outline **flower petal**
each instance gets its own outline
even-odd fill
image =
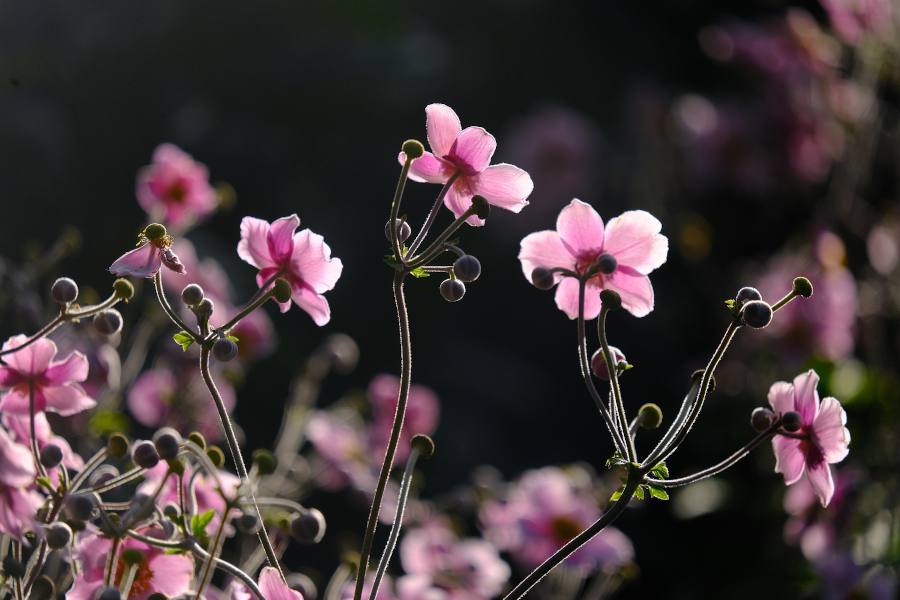
[[[127,394],[127,407],[137,422],[147,427],[156,427],[162,425],[169,408],[166,399],[174,394],[176,390],[176,381],[169,369],[155,368],[142,373],[133,384]]]
[[[595,209],[591,205],[574,198],[560,213],[557,219],[557,229],[563,241],[569,248],[571,253],[576,256],[583,253],[598,252],[604,245],[604,225],[602,219]]]
[[[781,381],[772,384],[768,393],[768,401],[773,410],[780,415],[795,410],[794,405],[794,400],[793,385],[787,382]]]
[[[23,375],[43,375],[57,352],[57,346],[52,340],[45,338],[40,338],[28,346],[16,352],[9,353],[3,357],[4,362],[11,368]],[[24,345],[28,338],[22,334],[9,338],[3,345],[4,352]]]
[[[801,445],[803,440],[777,435],[773,438],[772,442],[776,460],[775,473],[782,473],[786,484],[790,485],[797,482],[803,474],[805,465],[805,457]]]
[[[316,325],[322,326],[328,323],[330,319],[330,308],[328,303],[324,296],[315,292],[314,290],[306,286],[295,287],[291,298],[297,305],[311,316]]]
[[[577,279],[570,277],[565,277],[559,283],[555,296],[555,300],[557,307],[561,310],[571,319],[577,319],[579,310],[579,284]],[[587,321],[596,318],[599,314],[601,307],[601,303],[599,297],[599,289],[590,282],[586,285],[585,294],[584,316]]]
[[[830,466],[825,461],[821,461],[815,465],[809,465],[807,469],[807,477],[812,487],[820,501],[822,506],[825,507],[829,504],[834,493],[834,482]]]
[[[272,223],[267,234],[267,244],[270,257],[277,263],[281,263],[290,257],[293,249],[293,239],[294,233],[300,223],[300,220],[296,213],[287,217],[279,218]]]
[[[530,234],[521,240],[518,258],[521,262],[523,273],[528,281],[531,281],[531,277],[534,270],[539,267],[548,268],[560,267],[574,270],[576,261],[565,246],[556,231],[546,230]],[[554,278],[558,282],[561,276],[555,273]]]
[[[194,571],[194,564],[191,558],[183,554],[158,554],[148,561],[148,566],[152,574],[151,585],[153,591],[172,598],[181,596],[189,590]]]
[[[237,253],[242,260],[258,268],[262,268],[275,266],[268,247],[268,234],[270,227],[269,223],[261,219],[250,217],[244,217],[240,225],[241,239],[237,247]]]
[[[529,174],[525,171],[513,165],[502,163],[487,167],[484,171],[473,177],[473,184],[474,192],[484,197],[489,203],[518,214],[528,203],[527,199],[533,190],[534,185]]]
[[[458,180],[447,192],[444,199],[445,206],[458,218],[471,206],[471,201],[473,195],[465,181]],[[466,223],[472,226],[484,226],[485,220],[473,215],[466,219]]]
[[[614,273],[606,278],[605,287],[615,291],[620,295],[623,308],[636,317],[644,317],[654,309],[654,294],[652,285],[648,276],[624,266],[619,266]]]
[[[50,384],[55,385],[61,385],[72,382],[84,382],[87,378],[89,369],[89,365],[87,357],[79,351],[74,351],[61,361],[56,361],[52,363],[46,371],[45,377]]]
[[[850,433],[846,426],[846,413],[838,401],[832,397],[826,397],[822,401],[817,415],[813,423],[814,440],[820,448],[827,463],[834,463],[839,462],[845,458],[849,452]]]
[[[260,590],[267,600],[303,600],[303,596],[298,592],[288,587],[282,580],[276,569],[272,567],[264,567],[260,574],[258,582]]]
[[[496,149],[496,139],[482,127],[468,127],[460,133],[450,150],[447,158],[461,167],[467,176],[480,173],[487,168]]]
[[[147,242],[137,248],[126,253],[117,259],[108,269],[110,273],[118,276],[151,277],[159,271],[162,263],[162,258],[161,251],[155,246]]]
[[[320,294],[333,289],[341,275],[343,266],[341,259],[331,257],[331,248],[324,242],[324,238],[320,235],[305,229],[295,235],[293,243],[293,252],[290,264],[291,273],[299,277],[307,285]]]
[[[30,401],[26,385],[19,385],[9,390],[0,400],[0,412],[18,415],[28,415],[30,411]],[[36,394],[36,410],[40,411],[44,409],[42,402],[42,395],[39,399]]]
[[[620,265],[626,265],[643,274],[647,274],[662,265],[666,260],[668,249],[668,239],[659,233],[661,229],[661,222],[645,210],[632,210],[614,218],[607,224],[604,251],[613,255]]]
[[[819,375],[811,369],[805,373],[799,375],[793,380],[794,396],[794,409],[801,415],[801,421],[804,426],[809,426],[813,424],[819,409],[819,398],[817,390],[817,386],[819,381]]]
[[[30,450],[23,445],[16,443],[3,428],[0,428],[0,482],[8,486],[17,487],[24,487],[30,485],[35,475],[34,464]]]
[[[69,416],[78,413],[96,406],[96,401],[88,396],[82,387],[77,384],[72,383],[67,385],[42,387],[42,391],[46,401],[46,406],[45,410],[49,412],[55,412],[63,416]]]
[[[456,169],[453,165],[429,152],[425,151],[423,155],[412,162],[408,175],[408,178],[414,181],[432,183],[445,183]],[[400,164],[405,164],[406,157],[405,153],[401,152],[398,157]]]
[[[426,126],[428,143],[433,152],[439,156],[443,156],[449,153],[452,146],[462,129],[459,117],[448,105],[437,103],[426,106]]]

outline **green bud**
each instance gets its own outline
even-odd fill
[[[107,450],[110,456],[116,458],[120,458],[124,457],[128,454],[130,443],[128,439],[124,434],[116,432],[109,437],[107,444]]]
[[[487,200],[483,197],[479,195],[475,195],[472,199],[472,207],[476,216],[482,219],[486,219],[489,217],[491,208]]]
[[[801,276],[795,278],[793,281],[793,289],[794,293],[805,298],[809,298],[813,293],[813,286],[809,279]]]
[[[411,441],[411,446],[418,451],[421,457],[425,459],[431,458],[435,450],[435,445],[433,441],[429,436],[422,434],[416,434]]]
[[[273,453],[265,449],[255,449],[252,454],[252,459],[258,470],[261,475],[267,475],[273,473],[277,467],[277,460],[273,454]]]
[[[613,290],[609,289],[604,289],[599,293],[602,304],[602,307],[608,311],[618,310],[621,306],[621,298],[619,294]]]
[[[127,303],[134,295],[134,286],[129,280],[122,278],[117,278],[113,284],[113,288],[116,298]]]
[[[122,552],[121,558],[124,563],[131,566],[132,565],[140,564],[144,561],[145,557],[144,553],[142,551],[135,549],[127,549]]]
[[[225,457],[223,451],[218,446],[212,445],[206,449],[206,453],[208,457],[214,465],[218,468],[222,468],[225,463]]]
[[[279,278],[274,282],[273,289],[273,296],[277,302],[282,303],[287,302],[290,300],[292,293],[291,285],[285,278]]]
[[[404,142],[402,146],[402,150],[407,157],[413,159],[421,157],[424,153],[424,147],[422,143],[415,139],[411,139]]]
[[[144,228],[143,234],[149,241],[158,241],[163,239],[167,235],[167,231],[164,225],[157,223],[152,223]]]
[[[199,432],[195,431],[188,434],[188,440],[192,442],[202,449],[206,450],[207,443],[204,436]]]
[[[654,403],[646,403],[640,407],[638,414],[638,423],[642,428],[650,430],[658,428],[661,424],[663,419],[663,415],[659,406]]]

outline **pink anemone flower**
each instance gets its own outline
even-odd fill
[[[669,240],[660,234],[661,223],[649,213],[640,210],[628,211],[604,224],[602,219],[592,206],[574,198],[558,215],[556,231],[546,230],[530,234],[522,240],[519,257],[525,277],[530,280],[536,268],[563,268],[581,275],[597,265],[601,268],[586,282],[584,317],[589,320],[597,317],[601,309],[599,293],[602,289],[611,289],[620,295],[623,307],[636,317],[643,317],[653,310],[654,302],[653,290],[648,274],[666,262]],[[554,282],[558,284],[555,299],[557,306],[572,319],[578,317],[579,299],[579,283],[576,278],[554,273]]]
[[[63,360],[54,360],[57,353],[57,345],[51,340],[42,338],[19,351],[8,354],[4,357],[5,365],[0,365],[0,388],[9,389],[0,401],[0,411],[21,415],[30,413],[30,386],[34,388],[35,412],[55,412],[64,416],[69,416],[94,407],[97,402],[88,396],[79,384],[88,378],[88,359],[79,351],[72,352]],[[3,344],[3,350],[15,348],[25,343],[27,336],[19,335],[11,338]]]
[[[183,275],[187,272],[182,262],[172,249],[173,240],[162,225],[154,223],[146,227],[138,236],[138,247],[124,254],[114,261],[108,270],[114,275],[123,277],[128,276],[150,278],[156,275],[163,265],[174,272]]]
[[[204,165],[193,160],[191,156],[172,144],[161,144],[154,151],[152,164],[143,168],[138,172],[136,190],[138,202],[151,218],[161,220],[176,229],[180,230],[213,212],[217,208],[218,200],[215,189],[210,185],[208,171]]]
[[[71,447],[67,440],[61,436],[55,435],[45,414],[38,412],[35,416],[35,435],[39,450],[43,450],[45,446],[52,444],[56,446],[61,450],[63,458],[62,463],[66,468],[80,471],[84,466],[84,461]],[[2,422],[8,429],[18,443],[28,447],[30,443],[30,417],[26,415],[16,415],[8,414],[3,416]],[[55,467],[47,470],[50,479],[54,486],[59,485],[59,468]]]
[[[265,567],[261,571],[257,581],[258,586],[266,600],[303,600],[302,594],[291,588],[284,582],[276,569],[272,567]],[[255,600],[256,597],[247,586],[240,582],[232,582],[226,592],[220,596],[221,600]]]
[[[518,167],[504,163],[489,165],[497,145],[495,138],[481,127],[469,127],[462,129],[459,117],[451,108],[443,104],[431,104],[426,107],[426,125],[428,142],[432,152],[426,152],[412,162],[408,176],[412,181],[444,184],[453,181],[444,199],[444,204],[458,218],[471,206],[472,197],[477,194],[483,197],[492,205],[517,213],[528,204],[527,198],[533,190],[533,183],[528,173]],[[482,226],[485,220],[473,215],[466,220],[469,225]],[[401,164],[405,163],[406,157],[401,151],[399,158]]]
[[[259,269],[256,282],[262,287],[279,276],[285,279],[291,284],[292,294],[290,301],[279,303],[282,312],[289,310],[292,301],[309,314],[318,326],[325,325],[330,319],[330,308],[323,294],[334,287],[341,274],[343,265],[340,259],[331,257],[331,251],[323,237],[306,229],[295,233],[301,219],[294,214],[269,223],[258,218],[246,217],[241,222],[241,239],[237,248],[238,255],[247,263]]]
[[[820,402],[817,388],[819,377],[815,371],[811,370],[794,378],[793,383],[777,382],[772,385],[768,394],[768,400],[774,411],[780,415],[794,411],[800,415],[800,429],[790,436],[777,434],[772,441],[776,459],[775,472],[783,474],[786,485],[796,484],[806,472],[809,483],[823,506],[828,506],[834,493],[835,485],[829,464],[840,462],[849,452],[850,433],[846,426],[846,413],[836,398],[827,397]]]
[[[0,427],[0,531],[20,539],[27,529],[32,528],[36,513],[41,504],[41,497],[29,488],[33,483],[36,474],[32,455],[28,448],[15,442],[4,429]]]

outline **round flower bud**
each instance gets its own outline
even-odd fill
[[[772,425],[776,418],[774,412],[765,407],[756,407],[751,414],[751,424],[754,429],[759,432],[765,431],[767,429]]]
[[[209,318],[212,314],[214,310],[214,303],[208,298],[203,298],[194,308],[195,312],[199,318]]]
[[[420,141],[413,139],[409,139],[404,142],[402,146],[402,150],[407,157],[414,159],[421,157],[424,153],[424,146]]]
[[[317,596],[317,592],[315,584],[309,576],[301,573],[293,573],[288,575],[287,576],[287,582],[289,587],[293,590],[299,592],[304,600],[316,600]]]
[[[740,312],[741,322],[746,325],[753,328],[765,328],[771,321],[773,312],[771,306],[766,302],[759,300],[753,300],[744,304]]]
[[[54,600],[56,597],[56,586],[52,579],[46,575],[42,575],[33,582],[29,596],[29,600]]]
[[[214,343],[212,349],[213,356],[220,362],[228,362],[234,359],[238,354],[238,348],[236,343],[225,337],[219,337]]]
[[[411,235],[411,227],[407,222],[398,218],[394,220],[394,225],[397,231],[397,237],[399,242],[402,243],[406,241]],[[390,220],[384,226],[385,237],[390,241],[391,237]]]
[[[479,195],[475,195],[472,199],[472,206],[475,215],[481,219],[486,219],[489,217],[491,208],[487,200],[483,197]]]
[[[166,237],[167,233],[166,227],[158,223],[151,223],[144,229],[143,234],[149,241],[159,241]]]
[[[15,559],[11,552],[4,557],[2,565],[4,574],[12,578],[22,578],[26,573],[26,568],[23,563]]]
[[[293,519],[290,524],[290,531],[292,536],[297,541],[304,544],[314,544],[320,542],[324,535],[326,530],[326,522],[323,514],[318,510],[313,508],[304,510]]]
[[[225,463],[225,457],[224,453],[220,447],[213,445],[207,446],[206,452],[207,456],[213,464],[215,466],[218,468],[222,468]]]
[[[95,494],[79,493],[68,496],[65,503],[65,508],[69,517],[77,521],[88,521],[92,519],[95,508],[99,502],[99,497]]]
[[[195,431],[188,433],[188,440],[192,442],[202,449],[206,448],[207,444],[206,440],[202,433]]]
[[[479,260],[475,257],[471,255],[464,255],[456,259],[453,265],[453,271],[457,279],[463,282],[473,282],[481,275],[481,265]]]
[[[616,258],[610,254],[605,253],[600,255],[596,262],[599,272],[607,275],[613,273],[616,269],[618,264]]]
[[[40,449],[40,454],[39,456],[41,464],[46,468],[51,469],[57,466],[62,462],[63,456],[61,448],[55,444],[49,443]]]
[[[122,329],[123,323],[122,315],[115,309],[107,309],[94,316],[93,323],[95,330],[101,334],[106,336],[110,336],[116,334]]]
[[[108,587],[102,591],[97,598],[99,600],[121,600],[121,595],[118,589],[114,587]]]
[[[89,481],[92,486],[97,486],[107,482],[120,474],[119,470],[114,465],[105,464],[98,467],[89,477]]]
[[[447,302],[456,302],[462,299],[465,294],[466,290],[464,283],[456,279],[445,279],[440,285],[440,294]]]
[[[48,546],[52,549],[59,549],[65,547],[72,540],[73,534],[71,528],[66,524],[62,522],[55,522],[45,526],[44,529],[45,538]]]
[[[782,427],[789,432],[795,432],[799,430],[802,425],[800,413],[794,411],[790,411],[782,414]]]
[[[153,437],[153,441],[160,458],[164,460],[172,460],[177,457],[181,440],[180,434],[173,428],[166,427],[157,431]]]
[[[113,458],[122,458],[128,453],[129,445],[129,440],[124,434],[116,432],[109,437],[107,444],[107,451]]]
[[[159,463],[160,457],[154,444],[149,441],[138,441],[132,448],[132,461],[138,466],[146,469],[150,469],[154,467]]]
[[[67,277],[58,278],[51,286],[51,296],[53,300],[59,304],[64,306],[69,304],[77,299],[79,291],[78,287],[75,281]]]
[[[137,549],[130,548],[124,550],[121,555],[121,559],[125,564],[129,566],[139,564],[143,562],[145,558],[145,556],[143,552]]]
[[[236,528],[242,532],[248,534],[255,534],[260,528],[260,523],[259,519],[255,514],[248,512],[243,512],[235,521]]]
[[[188,306],[195,306],[201,302],[205,297],[204,292],[201,286],[195,283],[191,283],[184,287],[181,294],[182,301]]]
[[[612,311],[621,308],[621,298],[619,294],[613,290],[609,289],[602,289],[599,295],[602,303],[602,307],[609,311]]]
[[[609,374],[604,356],[601,348],[594,353],[591,359],[591,371],[598,379],[605,380],[609,380]],[[623,362],[627,362],[624,354],[617,348],[613,346],[609,346],[615,366]]]
[[[435,445],[433,441],[429,436],[422,434],[416,434],[412,439],[410,443],[412,448],[417,450],[422,458],[427,459],[431,458],[433,456],[435,449]]]
[[[113,286],[114,293],[116,298],[122,301],[128,302],[134,295],[134,285],[128,280],[123,278],[119,278],[114,281]]]
[[[552,288],[555,282],[553,272],[549,269],[542,267],[536,267],[531,274],[531,280],[533,285],[537,288],[543,290],[548,290]]]
[[[747,302],[762,299],[760,292],[755,288],[747,286],[740,289],[735,296],[735,301],[740,304],[743,304]]]
[[[262,475],[268,475],[274,473],[277,467],[277,460],[273,453],[265,449],[255,449],[252,454],[252,460],[258,471]]]
[[[174,520],[178,519],[180,514],[180,510],[177,504],[171,502],[166,504],[163,508],[163,513],[167,519]]]
[[[805,298],[809,298],[813,293],[813,286],[809,279],[801,276],[794,279],[793,282],[793,289],[794,293]]]
[[[284,303],[290,301],[292,294],[292,289],[290,284],[285,278],[277,278],[273,285],[273,296],[276,301],[280,303]]]
[[[647,403],[642,405],[639,409],[637,418],[639,426],[645,429],[650,430],[658,428],[661,424],[663,419],[663,415],[659,406],[654,403]]]

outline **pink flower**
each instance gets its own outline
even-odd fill
[[[158,273],[162,265],[176,273],[183,275],[187,272],[179,258],[171,248],[173,240],[166,232],[165,228],[158,224],[151,224],[138,237],[138,247],[120,256],[108,269],[110,273],[119,276],[129,276],[150,278]]]
[[[562,268],[583,274],[600,260],[607,267],[590,278],[586,286],[584,315],[587,320],[597,317],[601,309],[599,293],[602,289],[612,289],[620,294],[623,307],[636,317],[643,317],[653,310],[654,302],[653,288],[647,275],[665,262],[668,249],[668,239],[660,233],[661,223],[646,211],[629,211],[613,219],[605,226],[599,214],[588,204],[575,199],[559,213],[556,232],[548,230],[530,234],[522,240],[519,256],[525,277],[530,279],[535,268]],[[578,317],[579,287],[578,279],[554,273],[554,280],[559,283],[555,297],[557,306],[572,319]]]
[[[375,377],[369,385],[368,394],[373,410],[373,421],[370,429],[371,453],[382,456],[387,447],[398,399],[400,380],[394,375],[382,374]],[[439,412],[439,402],[434,392],[425,386],[413,384],[410,388],[404,425],[395,457],[395,464],[405,461],[409,451],[409,444],[413,436],[417,434],[432,435],[437,428]]]
[[[238,255],[246,262],[259,269],[256,282],[261,287],[273,277],[284,277],[290,284],[293,292],[290,300],[280,304],[281,311],[285,312],[291,307],[291,300],[310,315],[318,326],[322,326],[330,320],[330,308],[323,294],[334,287],[342,272],[342,262],[337,258],[331,258],[331,251],[323,237],[307,229],[294,233],[301,220],[294,214],[269,223],[258,218],[246,217],[241,222],[241,239],[237,248]]]
[[[489,165],[496,148],[496,139],[481,127],[469,127],[463,130],[459,118],[451,108],[442,104],[431,104],[426,107],[426,126],[429,145],[433,152],[427,152],[413,161],[408,176],[412,181],[445,184],[455,176],[455,180],[444,199],[445,206],[458,218],[470,207],[472,197],[477,194],[482,196],[492,205],[517,213],[528,204],[527,199],[533,189],[533,183],[528,173],[517,167],[506,163]],[[484,225],[484,220],[473,215],[466,220],[471,225]],[[399,158],[401,165],[407,159],[401,151]]]
[[[769,402],[775,412],[780,415],[790,412],[799,412],[801,424],[797,438],[778,434],[772,440],[776,461],[775,472],[782,473],[786,484],[791,485],[799,481],[805,472],[809,482],[823,506],[827,506],[831,500],[835,487],[829,464],[839,462],[845,458],[849,451],[850,434],[846,426],[846,413],[836,398],[828,397],[820,402],[817,389],[819,378],[815,371],[811,370],[794,378],[793,383],[781,382],[774,383],[768,393]]]
[[[194,561],[188,554],[168,554],[162,549],[147,545],[126,537],[119,552],[119,557],[124,549],[139,550],[144,557],[138,564],[136,575],[128,598],[134,600],[145,600],[154,593],[163,594],[167,597],[178,597],[189,591],[194,571]],[[75,554],[81,566],[73,587],[65,596],[70,600],[93,600],[97,591],[104,588],[104,569],[107,557],[112,548],[111,540],[93,532],[82,536],[76,546]],[[120,559],[113,580],[114,585],[119,585],[125,573],[125,563]],[[150,535],[159,535],[151,530]]]
[[[138,172],[136,190],[138,202],[151,218],[161,220],[176,229],[180,230],[213,212],[218,204],[217,194],[210,184],[207,168],[202,164],[194,161],[192,157],[172,144],[161,144],[154,151],[152,164],[143,168]]]
[[[484,505],[480,515],[485,531],[485,537],[509,552],[527,568],[535,567],[596,520],[601,514],[592,489],[577,485],[561,468],[547,467],[542,469],[526,472],[513,487],[504,502],[490,501]],[[601,569],[612,572],[633,560],[634,550],[630,540],[617,528],[607,527],[566,560],[567,565],[590,569]]]
[[[271,567],[264,567],[261,572],[258,579],[258,583],[260,590],[267,600],[303,600],[303,596],[299,592],[294,590],[287,586],[275,568]]]
[[[63,457],[62,464],[69,469],[80,471],[84,466],[84,462],[80,456],[74,452],[65,438],[54,434],[45,413],[36,413],[35,418],[35,431],[38,447],[41,451],[47,445],[52,444],[60,448]],[[14,437],[16,442],[26,447],[30,446],[30,417],[26,415],[16,415],[8,414],[3,416],[3,424],[7,427]],[[58,485],[59,468],[48,469],[48,474],[53,484]]]
[[[821,3],[827,12],[832,25],[837,33],[849,44],[855,45],[868,33],[879,33],[884,34],[890,32],[892,17],[892,5],[890,0],[822,0]]]
[[[57,346],[52,340],[42,338],[18,352],[8,354],[4,357],[5,365],[0,366],[0,388],[9,389],[0,401],[0,411],[16,414],[29,414],[29,389],[33,384],[36,412],[47,411],[69,416],[94,407],[97,402],[89,397],[80,385],[88,377],[88,361],[83,353],[76,351],[61,360],[53,360],[57,353]],[[19,335],[11,338],[2,345],[4,350],[17,347],[27,340],[27,336]]]
[[[0,531],[20,539],[26,530],[32,527],[36,512],[41,504],[41,497],[29,488],[33,483],[36,474],[32,454],[28,448],[15,442],[4,429],[0,427]]]

